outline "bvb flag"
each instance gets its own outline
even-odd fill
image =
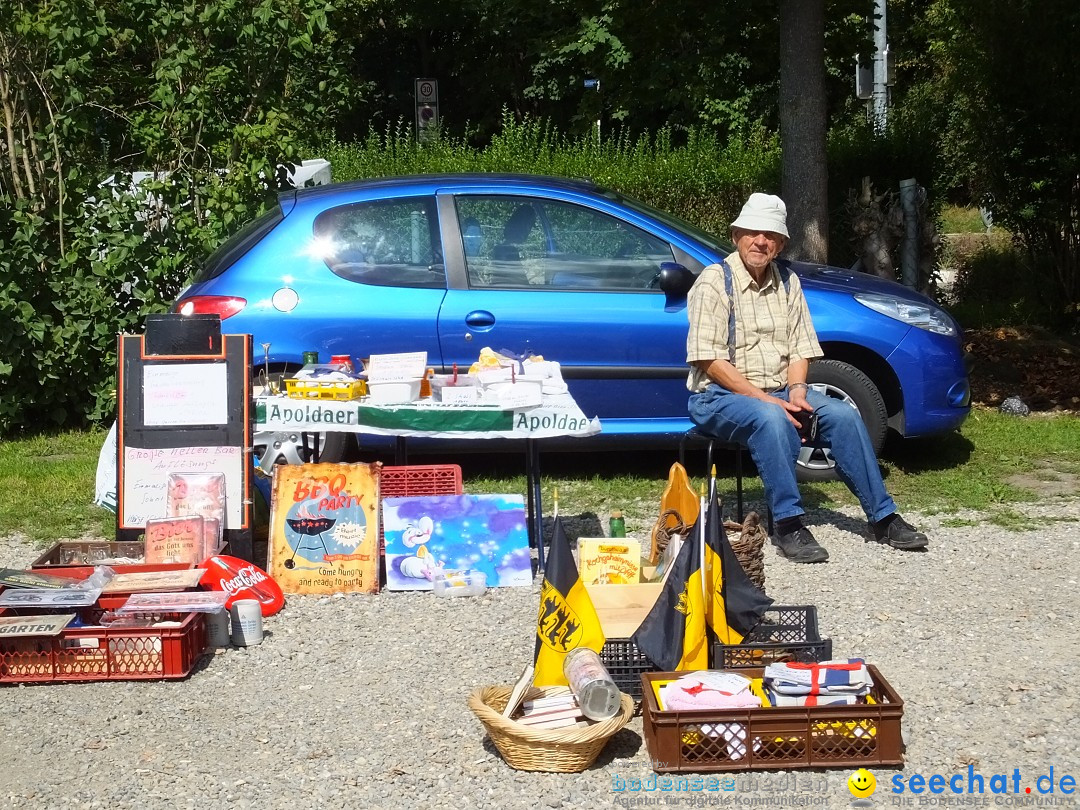
[[[655,604],[632,637],[640,650],[655,666],[664,671],[703,670],[708,668],[705,604],[703,594],[700,537],[690,537],[681,547]]]
[[[738,560],[724,530],[718,498],[714,487],[705,516],[705,570],[708,598],[706,609],[707,623],[722,644],[739,644],[750,630],[756,626],[773,601],[749,579]]]
[[[540,598],[536,633],[534,686],[567,686],[563,669],[565,654],[576,648],[587,647],[599,653],[606,640],[592,601],[581,580],[560,518],[556,516]]]

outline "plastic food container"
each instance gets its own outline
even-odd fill
[[[439,571],[435,576],[433,583],[435,595],[440,597],[477,596],[484,594],[486,590],[486,574],[481,571]]]
[[[411,380],[401,381],[375,381],[368,379],[368,403],[375,405],[403,404],[413,402],[419,398],[422,378],[416,378]]]
[[[466,375],[459,375],[455,384],[451,376],[435,376],[430,380],[433,399],[444,404],[459,405],[468,405],[479,404],[481,400],[481,388],[476,384],[476,380]]]

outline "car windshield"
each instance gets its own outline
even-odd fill
[[[725,255],[735,251],[734,245],[729,242],[721,239],[678,217],[615,191],[605,190],[604,195],[619,202],[625,206],[661,222],[672,229],[686,233],[708,247]]]

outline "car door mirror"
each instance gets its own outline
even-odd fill
[[[666,294],[666,306],[670,307],[684,302],[696,278],[692,272],[681,264],[674,262],[663,262],[660,266],[658,287]]]

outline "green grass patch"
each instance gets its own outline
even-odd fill
[[[19,533],[42,544],[80,537],[84,534],[111,537],[115,534],[115,515],[92,504],[98,455],[106,435],[104,431],[93,430],[7,441],[0,444],[0,523],[0,535]]]
[[[982,233],[987,230],[977,207],[969,206],[946,205],[941,212],[942,232],[951,234],[958,233]]]

